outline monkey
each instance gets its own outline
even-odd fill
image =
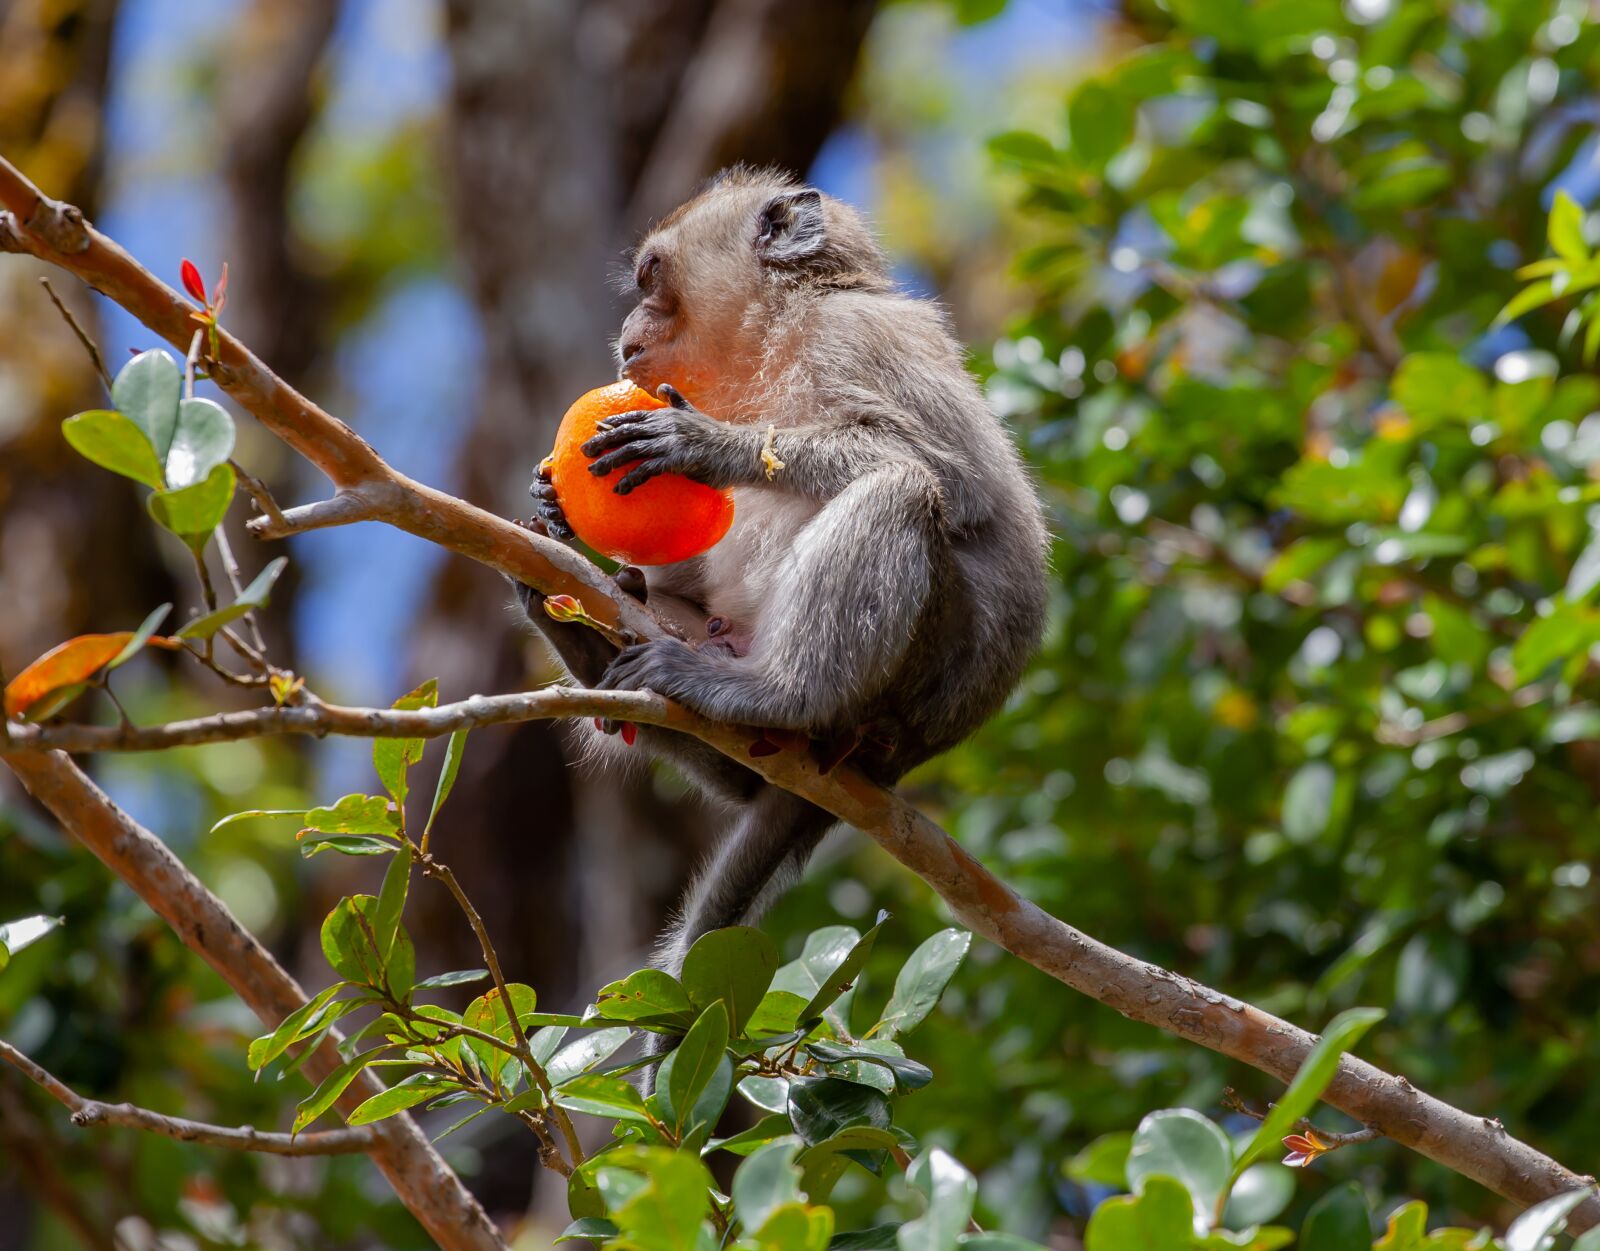
[[[852,207],[777,170],[728,169],[648,232],[631,259],[633,305],[614,344],[620,375],[666,402],[666,407],[615,414],[582,446],[597,476],[630,465],[613,489],[622,496],[664,472],[733,491],[735,516],[728,534],[705,554],[674,565],[622,570],[619,580],[683,635],[618,649],[581,623],[553,621],[536,590],[517,584],[521,606],[577,682],[596,689],[651,690],[713,720],[804,734],[829,764],[842,757],[884,786],[968,736],[1002,705],[1040,641],[1045,616],[1047,535],[1041,503],[1012,440],[985,401],[942,307],[899,290],[865,218]],[[755,922],[798,875],[836,818],[688,736],[639,726],[638,746],[672,762],[710,794],[736,805],[735,824],[694,879],[656,956],[659,966],[676,975],[693,940],[712,929]],[[573,538],[547,471],[534,476],[535,528],[562,540]]]

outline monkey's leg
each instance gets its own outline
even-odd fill
[[[715,720],[819,733],[844,727],[899,668],[946,556],[940,492],[934,474],[918,463],[888,463],[856,479],[804,526],[776,575],[748,656],[738,658],[698,652],[671,640],[623,649],[599,684],[601,689],[651,689]]]

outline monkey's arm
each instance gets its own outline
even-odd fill
[[[919,459],[910,440],[898,434],[899,416],[872,405],[853,405],[847,419],[798,426],[730,425],[698,411],[675,389],[663,386],[660,393],[671,404],[667,408],[626,412],[603,420],[581,450],[593,459],[588,469],[599,477],[631,462],[639,462],[617,482],[616,493],[624,495],[661,473],[677,473],[718,488],[764,484],[820,500],[831,500],[853,482],[887,464]]]

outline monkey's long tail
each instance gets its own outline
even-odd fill
[[[686,896],[678,919],[661,951],[662,966],[676,975],[689,948],[704,933],[722,927],[754,924],[795,881],[835,818],[820,808],[782,789],[765,786],[742,808],[738,820],[697,875]]]
[[[691,885],[677,921],[663,941],[656,964],[675,975],[681,971],[684,957],[697,938],[713,929],[752,924],[793,884],[836,817],[788,792],[767,785],[743,807],[732,831],[724,838]],[[647,1052],[658,1055],[666,1049],[659,1034],[647,1039]]]

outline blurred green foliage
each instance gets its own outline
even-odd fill
[[[1563,299],[1496,324],[1521,284],[1516,271],[1551,251],[1547,213],[1558,184],[1592,197],[1592,103],[1600,36],[1581,4],[1174,3],[1131,6],[1133,48],[1064,94],[1058,129],[997,136],[991,149],[1017,191],[1012,225],[1033,309],[992,352],[988,392],[1028,444],[1055,517],[1056,624],[1024,688],[987,731],[923,775],[958,834],[1023,892],[1094,935],[1316,1028],[1355,1002],[1391,1008],[1364,1053],[1573,1161],[1589,1158],[1600,1001],[1596,733],[1589,651],[1600,638],[1592,539],[1600,397]],[[1263,1101],[1277,1094],[1257,1076],[1068,996],[1007,958],[986,966],[981,944],[950,1000],[963,1023],[931,1026],[921,1058],[962,1080],[936,1085],[907,1123],[956,1144],[1005,1226],[1035,1235],[1098,1197],[1060,1174],[1063,1158],[1171,1102],[1215,1111],[1225,1082]],[[1380,1213],[1408,1195],[1431,1200],[1437,1219],[1500,1222],[1507,1213],[1485,1192],[1389,1145],[1371,1144],[1329,1157],[1304,1177],[1289,1214],[1294,1225],[1331,1178],[1359,1177]],[[1594,222],[1556,226],[1592,246]]]

